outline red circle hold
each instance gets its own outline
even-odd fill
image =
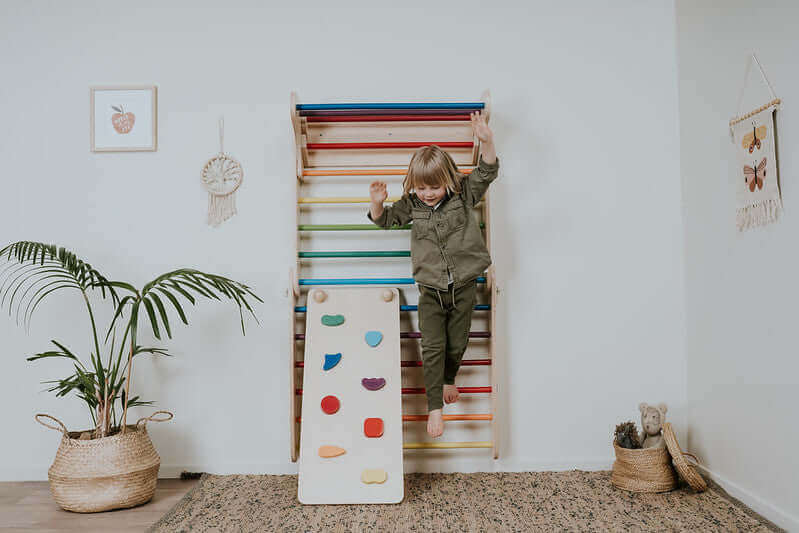
[[[323,411],[327,414],[334,414],[339,410],[340,406],[340,402],[338,398],[334,396],[330,395],[323,398],[321,402],[321,407]]]

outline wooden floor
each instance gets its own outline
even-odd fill
[[[0,532],[15,531],[59,532],[64,531],[106,532],[110,531],[139,532],[143,531],[158,520],[200,480],[159,479],[155,495],[149,503],[135,508],[88,514],[67,512],[61,509],[51,497],[48,481],[26,482],[0,482]]]

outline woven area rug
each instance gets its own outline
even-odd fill
[[[338,505],[304,506],[297,501],[297,475],[203,475],[199,483],[169,512],[150,529],[156,532],[198,531],[357,531],[400,531],[423,532],[454,531],[481,532],[528,531],[781,531],[728,495],[712,482],[707,492],[696,494],[688,486],[660,494],[636,494],[613,488],[610,482],[610,471],[550,472],[443,474],[405,474],[405,500],[399,505]]]

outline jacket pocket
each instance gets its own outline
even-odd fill
[[[444,215],[446,226],[446,237],[464,228],[468,216],[464,204],[460,198],[453,198],[450,202],[447,210]]]
[[[411,231],[411,236],[413,240],[419,240],[427,238],[431,231],[430,224],[431,211],[424,209],[412,209],[412,219],[413,221]]]

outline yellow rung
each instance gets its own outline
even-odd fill
[[[492,448],[494,444],[490,441],[477,441],[473,442],[428,442],[406,443],[403,444],[403,449],[443,449],[466,448]]]
[[[298,204],[334,204],[357,203],[370,203],[371,199],[367,197],[318,197],[314,198],[304,197],[298,198]],[[397,202],[401,197],[393,196],[395,197],[388,197],[386,201],[391,202]]]

